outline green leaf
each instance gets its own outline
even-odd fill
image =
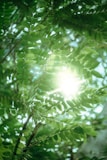
[[[55,138],[53,139],[57,141],[58,139],[58,135],[56,135],[52,138]]]
[[[97,61],[92,61],[90,65],[89,63],[89,68],[92,69],[96,68],[99,64],[99,62]]]
[[[82,127],[78,126],[74,128],[74,132],[78,133],[79,134],[84,134],[84,129]]]
[[[103,78],[103,76],[98,72],[94,70],[91,72],[95,77],[99,78]]]
[[[92,129],[92,126],[84,126],[84,132],[88,135],[92,136],[96,136],[96,132],[93,127]]]

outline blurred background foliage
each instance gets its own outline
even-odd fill
[[[0,157],[1,160],[41,160],[39,159],[48,160],[107,160],[107,110],[106,104],[107,88],[107,8],[107,0],[101,0],[88,1],[84,0],[38,0],[1,0],[0,3],[0,83]],[[78,74],[80,78],[85,80],[81,87],[81,89],[76,98],[71,98],[67,100],[65,98],[60,92],[54,92],[57,88],[55,76],[59,70],[65,65]]]

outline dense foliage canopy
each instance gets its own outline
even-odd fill
[[[107,0],[101,0],[51,0],[1,0],[0,3],[0,65],[0,143],[0,160],[63,160],[107,160],[107,145],[106,141],[107,113],[106,105],[107,87],[107,33]],[[78,91],[75,96],[71,95],[67,98],[59,88],[57,76],[59,72],[63,72],[66,68],[75,74],[81,83]],[[72,84],[72,89],[68,84],[68,88],[74,92]]]

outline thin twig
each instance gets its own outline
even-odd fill
[[[9,56],[11,53],[16,47],[18,43],[17,41],[15,44],[4,57],[0,60],[0,64],[1,64],[6,60],[7,56]],[[17,37],[21,32],[21,30],[19,30],[14,36],[14,41],[13,39],[11,43],[15,43],[14,42]],[[10,44],[8,44],[7,47],[8,48]]]
[[[15,46],[16,47],[18,43],[16,43],[9,51],[5,56],[1,59],[0,64],[4,62],[6,60],[7,56],[9,56],[13,50],[14,48],[15,50]]]

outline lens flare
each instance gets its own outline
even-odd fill
[[[80,88],[81,81],[79,79],[76,74],[72,73],[69,69],[66,68],[61,71],[59,73],[58,71],[57,78],[58,87],[60,91],[63,95],[64,96],[67,98],[71,97],[75,97],[78,93]]]

